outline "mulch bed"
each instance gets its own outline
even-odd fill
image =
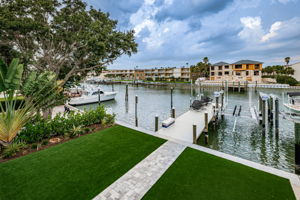
[[[30,154],[34,152],[40,151],[56,145],[64,143],[70,140],[76,139],[83,136],[97,132],[111,127],[115,125],[102,126],[101,124],[95,124],[88,126],[85,128],[89,128],[94,129],[91,131],[78,136],[70,138],[71,137],[56,136],[52,138],[49,138],[48,141],[52,140],[51,139],[55,141],[60,141],[58,142],[52,143],[50,142],[46,145],[39,145],[36,149],[32,149],[31,146],[31,144],[28,144],[28,147],[24,149],[19,152],[14,156],[9,158],[5,158],[5,159],[0,157],[0,163],[5,162]]]

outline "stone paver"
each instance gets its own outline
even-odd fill
[[[97,196],[93,200],[112,200],[116,199],[131,200],[137,200],[142,198],[146,193],[156,182],[184,150],[186,146],[184,145],[169,141],[165,143],[143,160],[134,167],[124,175],[112,184]]]

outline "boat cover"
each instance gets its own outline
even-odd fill
[[[300,92],[288,92],[287,95],[291,97],[296,96],[300,96]]]

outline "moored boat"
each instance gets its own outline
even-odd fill
[[[70,99],[69,104],[73,106],[83,105],[88,104],[98,103],[100,99],[100,103],[101,102],[107,101],[115,99],[117,92],[106,92],[96,88],[88,88],[83,91],[81,96],[79,97],[75,97]]]
[[[300,117],[300,92],[288,92],[287,94],[288,98],[288,102],[287,103],[283,103],[283,106],[284,104],[285,108],[287,108],[290,113],[294,115],[299,115]]]

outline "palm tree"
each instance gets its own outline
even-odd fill
[[[203,60],[204,63],[207,64],[208,64],[209,60],[208,57],[204,57]]]
[[[286,65],[287,67],[290,61],[290,57],[285,57],[285,59],[284,59],[286,63]]]

